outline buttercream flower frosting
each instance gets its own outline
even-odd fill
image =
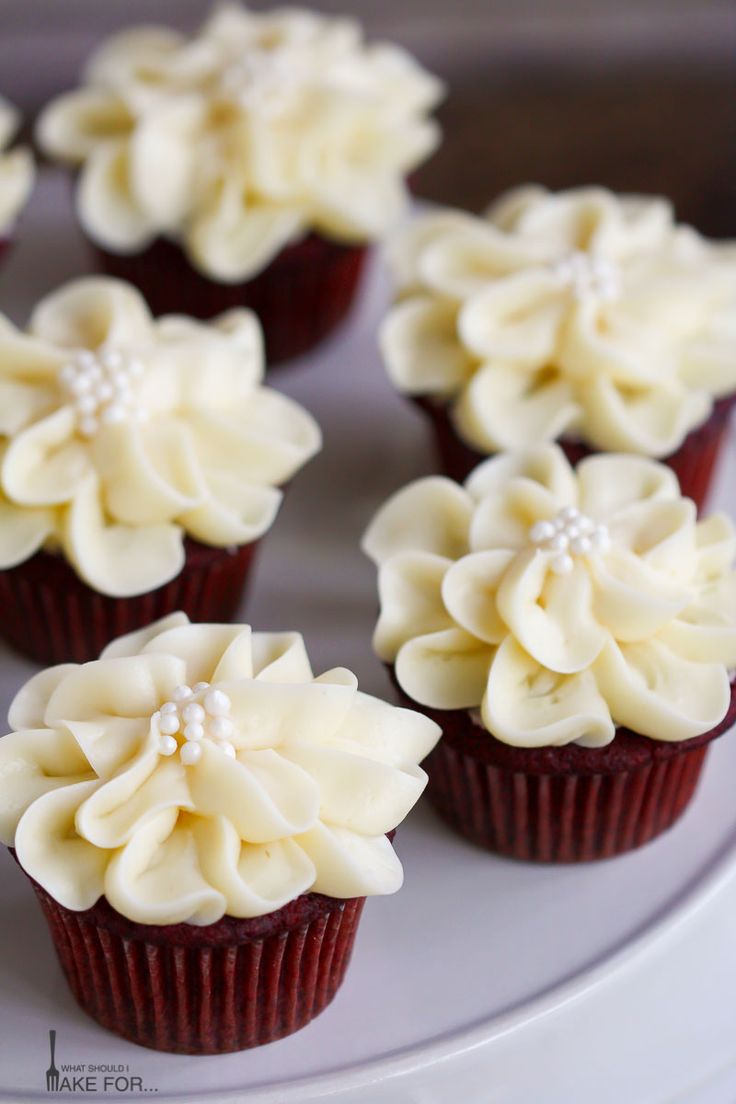
[[[397,280],[398,300],[383,322],[380,340],[389,375],[399,390],[447,404],[458,435],[483,454],[565,437],[581,440],[597,449],[666,457],[679,447],[688,433],[708,418],[715,400],[736,391],[736,255],[734,244],[708,241],[689,226],[676,224],[668,201],[659,198],[615,195],[603,188],[584,188],[554,194],[540,187],[525,187],[506,194],[480,218],[450,210],[423,215],[392,245],[389,256]]]
[[[25,333],[0,315],[0,569],[14,567],[44,548],[64,554],[84,581],[102,594],[123,597],[154,590],[179,574],[185,562],[185,535],[217,548],[246,544],[261,536],[274,520],[282,497],[279,489],[320,447],[320,430],[310,415],[293,401],[264,385],[261,330],[253,313],[232,310],[206,325],[178,315],[153,319],[140,293],[123,282],[101,277],[73,281],[38,303]]]
[[[0,96],[0,236],[4,236],[11,230],[17,217],[27,201],[32,188],[35,174],[32,155],[26,148],[7,150],[18,128],[19,120],[18,113],[5,98]]]
[[[707,732],[724,720],[731,698],[729,670],[736,667],[736,531],[727,516],[717,514],[698,522],[694,502],[682,497],[671,469],[652,460],[628,455],[595,455],[571,468],[559,446],[548,444],[497,456],[479,465],[462,486],[444,477],[422,478],[399,491],[380,509],[364,537],[364,549],[379,567],[380,614],[373,643],[380,658],[393,665],[401,688],[417,703],[438,710],[469,710],[496,739],[521,747],[580,745],[599,748],[613,740],[618,725],[661,741],[681,741]]]
[[[13,700],[8,718],[13,731],[0,740],[0,840],[14,848],[22,868],[62,905],[76,911],[92,907],[103,895],[121,915],[145,924],[211,924],[225,915],[241,918],[265,915],[310,890],[341,898],[392,893],[402,884],[402,867],[386,835],[404,818],[423,791],[427,776],[417,765],[436,743],[440,729],[427,718],[361,693],[351,672],[339,667],[314,678],[302,638],[298,633],[254,633],[244,625],[192,624],[179,612],[109,645],[95,663],[51,667],[31,679]]]
[[[49,155],[81,168],[76,202],[83,227],[96,242],[116,253],[138,253],[160,235],[180,242],[197,268],[217,280],[237,282],[258,273],[285,246],[312,230],[346,243],[381,238],[400,216],[406,203],[405,177],[438,145],[438,130],[427,114],[441,97],[441,84],[396,45],[364,43],[359,24],[295,8],[256,13],[234,3],[217,7],[198,33],[189,38],[161,27],[144,27],[120,33],[103,44],[85,70],[84,87],[54,100],[39,119],[38,141]]]

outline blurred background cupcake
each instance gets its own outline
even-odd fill
[[[10,103],[0,95],[0,259],[12,240],[16,221],[31,193],[35,173],[31,152],[24,148],[8,149],[19,127],[19,115]]]
[[[435,744],[440,731],[430,720],[358,692],[356,677],[341,667],[314,678],[303,641],[297,632],[253,633],[247,625],[192,624],[179,612],[111,645],[97,662],[46,669],[21,688],[10,709],[11,733],[0,740],[0,836],[33,883],[69,985],[82,1008],[108,1029],[140,1045],[182,1053],[221,1053],[269,1043],[302,1028],[334,999],[350,960],[365,897],[397,892],[404,873],[388,837],[416,803],[427,781],[419,763]]]
[[[246,310],[233,310],[205,325],[180,315],[154,319],[136,288],[108,277],[74,280],[37,304],[25,333],[0,317],[0,599],[4,612],[0,632],[19,650],[44,663],[92,659],[111,638],[180,608],[197,620],[230,620],[238,607],[258,539],[272,526],[282,498],[280,489],[321,446],[320,430],[312,417],[294,401],[262,385],[262,338],[256,317]]]
[[[256,14],[234,3],[218,6],[197,33],[187,36],[168,29],[148,26],[124,31],[99,46],[84,70],[84,86],[53,101],[41,115],[36,134],[44,152],[78,170],[75,207],[106,271],[138,285],[156,315],[177,310],[205,319],[233,305],[254,308],[264,327],[268,363],[302,354],[329,333],[348,310],[359,280],[367,245],[389,233],[403,214],[407,197],[406,179],[439,143],[439,129],[427,116],[441,97],[442,85],[396,45],[365,43],[358,23],[294,8]]]
[[[443,729],[443,738],[428,760],[429,796],[443,817],[459,832],[489,850],[520,859],[563,863],[607,858],[647,843],[676,822],[694,794],[708,744],[734,724],[736,696],[730,681],[736,662],[736,532],[725,514],[698,522],[693,501],[681,497],[674,473],[665,466],[640,457],[603,455],[586,458],[574,470],[558,445],[542,445],[530,450],[503,454],[478,466],[462,486],[441,475],[421,479],[400,490],[380,509],[364,537],[364,549],[379,567],[380,613],[373,646],[391,670],[402,701],[424,709]]]
[[[461,480],[483,456],[508,448],[524,448],[543,440],[559,440],[573,462],[594,451],[618,451],[665,459],[678,476],[682,493],[703,504],[736,393],[736,245],[706,240],[690,227],[677,225],[670,204],[662,198],[616,195],[603,188],[583,188],[557,193],[529,185],[502,196],[482,218],[448,210],[423,215],[389,248],[398,299],[382,325],[381,346],[389,375],[399,390],[414,396],[433,423],[443,470]]]

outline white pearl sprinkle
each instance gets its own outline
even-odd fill
[[[180,725],[179,718],[174,714],[168,713],[162,714],[159,721],[159,730],[165,735],[174,735],[179,729]]]
[[[158,729],[160,754],[169,756],[179,750],[182,764],[193,765],[200,760],[202,742],[209,741],[229,757],[236,758],[236,750],[231,741],[235,731],[235,726],[229,714],[231,703],[227,693],[201,680],[192,687],[185,685],[177,686],[171,697],[152,717],[152,725]],[[179,741],[182,735],[185,742]]]
[[[116,424],[125,420],[125,411],[123,406],[117,403],[112,403],[103,410],[102,415],[102,420],[104,424]]]
[[[205,718],[205,711],[199,703],[192,702],[184,707],[182,711],[182,717],[185,723],[197,723],[201,724]]]
[[[228,712],[232,706],[229,697],[223,691],[217,690],[212,690],[206,696],[204,700],[204,707],[207,713],[213,716],[219,716]]]
[[[553,572],[561,575],[570,573],[573,569],[574,564],[572,557],[565,553],[557,555],[551,560],[550,565]]]
[[[215,716],[210,721],[208,727],[208,731],[214,739],[226,741],[230,739],[234,732],[234,724],[230,718],[223,716]]]
[[[580,555],[588,555],[592,549],[592,543],[589,537],[582,535],[583,536],[578,536],[571,540],[570,545],[570,550],[573,554]]]
[[[533,524],[529,531],[529,539],[532,544],[542,549],[555,554],[550,562],[551,569],[560,574],[568,573],[574,565],[572,556],[587,556],[606,549],[610,543],[610,536],[605,525],[597,525],[588,517],[582,514],[575,507],[567,506],[560,510],[554,519],[540,521]]]
[[[139,357],[132,357],[121,349],[104,347],[96,351],[82,349],[71,355],[71,359],[61,367],[58,377],[60,385],[74,401],[78,430],[83,436],[90,437],[97,433],[101,425],[110,425],[129,419],[137,421],[143,411],[137,390],[132,387],[132,380],[140,377],[145,371],[145,366]]]
[[[82,435],[86,437],[92,437],[98,432],[99,424],[97,419],[89,415],[79,419],[78,426]]]
[[[540,543],[553,537],[555,532],[555,527],[551,522],[544,520],[534,524],[530,530],[529,536],[533,543]]]
[[[202,753],[202,747],[197,743],[188,742],[181,747],[180,756],[182,763],[187,766],[195,765],[201,759]]]
[[[75,405],[78,415],[82,417],[95,414],[98,408],[98,404],[94,396],[90,395],[82,395],[76,399]]]

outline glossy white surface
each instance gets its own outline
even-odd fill
[[[694,805],[673,832],[636,854],[590,867],[537,867],[495,859],[450,835],[423,803],[400,831],[396,844],[406,867],[406,885],[396,897],[368,901],[348,979],[331,1008],[301,1033],[260,1050],[215,1058],[174,1057],[136,1048],[102,1030],[77,1009],[58,970],[44,924],[24,879],[7,855],[0,856],[0,1101],[44,1098],[49,1028],[57,1029],[57,1064],[125,1064],[159,1100],[386,1102],[390,1104],[564,1104],[647,1104],[674,1101],[714,1104],[736,1099],[736,1063],[732,1011],[735,990],[736,836],[736,739],[729,735],[714,746]],[[387,692],[385,677],[369,646],[376,607],[374,571],[357,550],[358,536],[377,505],[391,490],[428,469],[430,457],[422,421],[389,389],[371,336],[385,296],[376,272],[350,325],[310,362],[273,375],[273,383],[304,403],[319,419],[327,438],[324,453],[295,481],[280,518],[263,545],[247,616],[259,629],[303,629],[317,668],[343,664],[356,671],[366,691]],[[68,191],[57,178],[44,179],[23,228],[24,239],[0,277],[0,307],[22,320],[37,297],[85,267],[85,254],[70,224]],[[0,653],[0,714],[32,667],[3,649]],[[721,471],[715,504],[736,506],[736,495],[726,489],[725,468],[736,463],[733,440]]]

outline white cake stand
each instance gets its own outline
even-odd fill
[[[725,1104],[736,1099],[736,1036],[733,1023],[736,986],[736,740],[729,735],[714,744],[695,803],[671,833],[631,856],[589,866],[536,867],[493,858],[450,834],[424,804],[401,827],[397,843],[406,871],[405,888],[393,898],[369,900],[346,983],[331,1007],[303,1032],[259,1050],[212,1058],[177,1057],[140,1049],[106,1032],[78,1009],[66,988],[32,892],[7,854],[0,855],[0,1099],[15,1102],[46,1098],[49,1029],[57,1032],[56,1065],[78,1066],[63,1099],[158,1097],[159,1101],[287,1104],[320,1100],[398,1104],[654,1104],[666,1101]],[[300,628],[305,634],[317,669],[348,665],[368,692],[387,693],[386,679],[369,646],[376,607],[374,571],[358,551],[358,538],[376,506],[391,490],[428,469],[430,456],[422,420],[389,388],[380,364],[373,334],[386,300],[385,280],[373,270],[358,310],[346,330],[307,362],[273,375],[273,382],[311,408],[325,430],[325,451],[295,482],[272,533],[265,540],[246,617],[259,629]],[[23,240],[0,278],[0,308],[21,321],[39,296],[88,267],[85,251],[73,227],[68,187],[51,173],[42,179],[23,225]],[[0,714],[33,666],[1,650]],[[724,474],[736,461],[736,443],[730,442],[713,503],[736,508]]]

